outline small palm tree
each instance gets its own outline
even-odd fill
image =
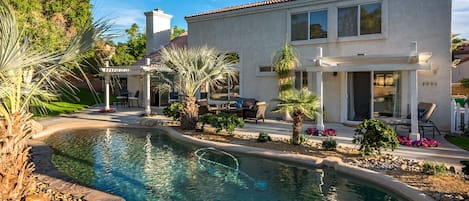
[[[320,102],[319,98],[315,94],[305,90],[300,91],[293,89],[287,92],[286,92],[284,97],[280,97],[277,99],[272,100],[280,102],[279,103],[276,108],[273,109],[274,112],[287,112],[292,116],[293,120],[293,126],[292,141],[300,142],[300,134],[303,124],[305,117],[315,119],[316,115],[321,113],[320,107]]]
[[[90,26],[79,32],[68,47],[62,52],[52,53],[45,53],[32,49],[26,38],[22,35],[12,11],[5,0],[0,0],[0,101],[0,200],[22,200],[32,188],[34,181],[31,176],[34,166],[29,159],[30,148],[26,142],[31,136],[31,108],[40,108],[47,102],[56,98],[55,91],[61,87],[74,88],[65,79],[65,75],[70,75],[72,63],[92,47],[93,41],[109,28],[107,25]]]
[[[213,88],[226,84],[227,80],[227,76],[236,79],[234,76],[235,71],[234,64],[227,56],[227,54],[222,54],[214,49],[205,46],[191,49],[174,47],[167,49],[163,48],[161,52],[161,59],[163,64],[174,71],[172,83],[185,97],[185,101],[183,105],[183,111],[181,111],[181,128],[186,129],[195,129],[197,121],[198,109],[196,102],[196,94],[199,90],[208,85]]]

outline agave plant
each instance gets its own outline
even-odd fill
[[[294,89],[285,93],[283,97],[279,97],[278,99],[273,99],[273,101],[278,101],[277,107],[273,109],[273,112],[287,112],[292,116],[293,120],[293,125],[292,142],[301,142],[300,138],[300,134],[303,124],[305,117],[315,119],[316,115],[321,114],[319,98],[314,94],[306,90],[299,91]]]
[[[29,160],[29,154],[30,148],[26,142],[31,136],[31,108],[41,109],[44,103],[53,100],[57,97],[55,93],[58,87],[73,88],[64,76],[70,74],[72,65],[83,53],[91,49],[94,40],[108,30],[109,25],[100,23],[91,25],[78,32],[69,45],[63,52],[47,53],[32,49],[27,39],[18,28],[18,24],[10,7],[4,0],[0,0],[0,98],[1,102],[0,111],[0,200],[20,200],[25,197],[35,182],[31,176],[34,166]]]
[[[172,83],[185,97],[185,101],[181,113],[181,128],[186,129],[195,129],[197,121],[198,109],[196,103],[196,93],[201,89],[206,86],[214,88],[225,84],[227,80],[227,76],[236,79],[234,76],[235,70],[233,60],[228,59],[228,55],[220,53],[214,49],[206,46],[188,49],[186,48],[182,48],[172,47],[168,49],[162,48],[161,55],[162,63],[174,71]]]

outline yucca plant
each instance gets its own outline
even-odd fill
[[[196,102],[196,93],[203,87],[208,86],[213,88],[226,84],[227,76],[231,77],[231,79],[236,79],[234,76],[235,70],[233,61],[229,59],[227,54],[221,53],[212,48],[205,46],[189,49],[187,48],[182,48],[172,47],[168,49],[164,48],[162,49],[161,54],[162,63],[173,70],[172,79],[172,84],[184,95],[185,99],[181,113],[181,129],[195,129],[197,124],[198,108]]]
[[[29,161],[29,154],[30,148],[26,142],[31,136],[31,107],[44,111],[43,107],[45,103],[56,98],[55,92],[61,87],[72,90],[70,83],[64,77],[71,74],[71,64],[85,52],[91,49],[94,40],[110,27],[105,24],[96,24],[90,25],[77,33],[76,37],[72,39],[70,44],[63,52],[47,53],[32,49],[27,39],[18,28],[18,24],[10,7],[4,0],[0,0],[0,104],[0,200],[20,200],[26,196],[33,186],[32,172],[35,166]]]
[[[275,52],[272,61],[272,65],[276,72],[278,77],[279,91],[279,97],[284,97],[289,90],[293,88],[294,69],[301,64],[300,63],[296,54],[293,47],[286,42],[282,48]]]
[[[314,94],[306,90],[300,91],[293,89],[284,93],[284,97],[280,97],[276,99],[273,99],[273,101],[277,101],[279,102],[276,108],[273,109],[273,112],[287,112],[292,116],[293,120],[293,125],[292,142],[301,142],[300,137],[300,133],[302,129],[305,117],[315,119],[316,115],[321,113],[319,98]]]

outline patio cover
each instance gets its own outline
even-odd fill
[[[113,75],[138,75],[145,76],[145,95],[144,99],[145,111],[146,115],[151,113],[150,100],[150,76],[152,72],[172,72],[172,70],[165,66],[158,63],[153,65],[150,61],[150,58],[146,58],[145,65],[139,66],[117,66],[109,67],[109,63],[106,61],[106,67],[99,69],[104,74],[105,80],[105,110],[108,111],[110,110],[109,96],[109,92],[110,76]]]
[[[417,72],[419,70],[431,70],[431,64],[430,60],[432,53],[417,53],[417,43],[412,41],[410,53],[404,54],[372,55],[365,55],[361,54],[354,56],[323,57],[322,52],[322,47],[318,47],[316,57],[313,61],[313,66],[304,68],[302,69],[308,72],[316,72],[316,78],[317,94],[320,98],[320,108],[323,108],[324,104],[323,95],[323,80],[322,76],[323,72],[349,72],[372,71],[409,71],[410,94],[411,124],[411,131],[410,135],[411,139],[420,139],[420,135],[418,129],[417,111],[418,103],[417,97],[418,93]],[[317,128],[324,131],[323,115],[319,114],[317,117]]]

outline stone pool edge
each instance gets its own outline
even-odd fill
[[[173,128],[163,126],[154,127],[168,132],[170,137],[177,140],[191,143],[203,146],[212,147],[228,151],[247,154],[251,155],[255,155],[278,160],[319,167],[328,167],[333,169],[338,172],[366,181],[369,181],[405,199],[415,201],[434,201],[434,199],[415,188],[411,186],[401,182],[397,179],[391,177],[371,170],[350,165],[343,162],[340,158],[334,157],[319,158],[317,157],[299,154],[293,154],[285,152],[261,148],[218,142],[208,141],[181,134]]]
[[[226,151],[230,151],[258,156],[312,166],[319,167],[327,167],[332,168],[336,171],[365,181],[369,181],[405,199],[415,201],[432,201],[434,199],[415,188],[389,176],[370,170],[354,166],[344,163],[340,158],[334,157],[319,158],[317,157],[299,154],[293,154],[285,152],[241,145],[218,142],[209,141],[196,138],[183,134],[170,127],[158,125],[154,127],[131,125],[114,122],[109,122],[102,124],[85,124],[76,122],[74,123],[66,123],[67,126],[64,130],[64,125],[47,127],[42,131],[34,135],[33,139],[42,138],[61,131],[77,129],[94,128],[104,128],[109,127],[159,129],[167,132],[171,138],[181,141],[203,146],[218,148]],[[49,156],[42,157],[32,157],[40,159],[37,164],[35,159],[34,163],[38,168],[38,164],[45,164],[45,167],[51,168],[50,172],[53,177],[45,176],[50,186],[56,189],[61,189],[65,186],[81,189],[86,193],[84,199],[91,201],[119,201],[126,200],[121,197],[114,195],[75,183],[71,178],[59,172],[51,162],[52,150],[43,141],[37,140],[30,141],[42,147],[44,146],[50,149]],[[32,155],[34,156],[34,144]]]

